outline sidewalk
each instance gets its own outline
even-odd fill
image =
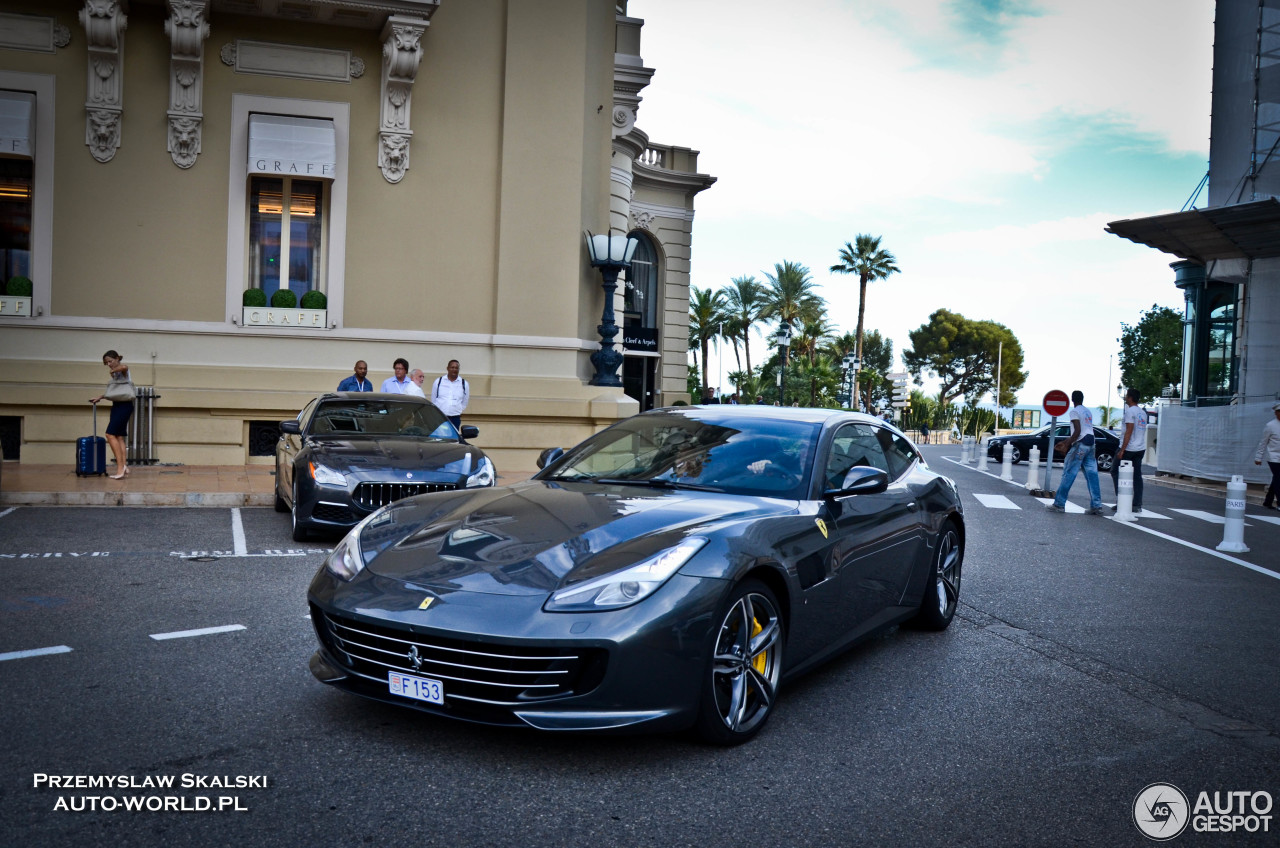
[[[88,506],[147,506],[216,507],[270,506],[274,504],[274,468],[269,465],[222,466],[130,466],[128,476],[120,481],[105,476],[76,477],[73,465],[38,465],[6,462],[0,470],[0,508],[39,505]],[[499,474],[498,484],[518,482],[532,476],[531,471]]]

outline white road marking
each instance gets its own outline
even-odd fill
[[[1255,572],[1274,579],[1280,580],[1280,575],[1274,572],[1237,558],[1178,538],[1135,523],[1121,522],[1115,522],[1124,526],[1128,526],[1196,550],[1243,567]]]
[[[0,519],[15,511],[17,507],[11,507],[1,512],[0,513]]]
[[[1199,510],[1192,510],[1171,508],[1172,511],[1215,524],[1221,525],[1225,524],[1225,517],[1220,515]],[[1246,521],[1244,526],[1251,526]],[[1252,518],[1255,516],[1248,516]]]
[[[1248,519],[1261,521],[1273,524],[1280,525],[1280,517],[1253,515],[1246,515]]]
[[[982,494],[974,494],[974,497],[986,507],[996,509],[1006,509],[1019,510],[1022,509],[1008,498],[1002,495]]]
[[[233,543],[235,556],[246,556],[247,550],[241,516],[239,508],[232,508],[231,511]]]
[[[73,651],[69,646],[55,646],[46,648],[27,650],[0,654],[0,661],[4,661],[39,656],[66,653]]]
[[[243,630],[247,629],[242,625],[238,624],[192,630],[155,634],[151,634],[150,638],[157,641],[198,636]]]
[[[1067,500],[1064,508],[1066,513],[1071,514],[1081,514],[1086,512],[1087,510]],[[1037,497],[1036,500],[1047,506],[1055,502],[1053,498],[1041,498]]]

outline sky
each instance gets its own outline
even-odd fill
[[[642,95],[637,124],[654,142],[699,149],[699,170],[719,180],[696,198],[690,284],[718,289],[744,274],[760,280],[785,259],[808,266],[840,332],[857,329],[858,278],[829,273],[841,247],[861,233],[880,236],[902,271],[868,286],[865,324],[893,341],[895,354],[910,346],[908,335],[940,308],[1007,326],[1023,345],[1027,382],[1017,394],[1018,405],[1037,405],[1051,389],[1083,390],[1087,406],[1118,405],[1120,324],[1135,324],[1154,305],[1183,308],[1167,255],[1104,232],[1107,222],[1181,210],[1208,168],[1214,1],[1210,0],[795,0],[787,4],[754,0],[629,0],[628,15],[643,19],[641,59],[657,72]],[[710,363],[734,367],[731,348]]]

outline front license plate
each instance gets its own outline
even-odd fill
[[[443,684],[437,680],[412,676],[392,671],[389,675],[389,690],[393,694],[437,704],[443,704]]]

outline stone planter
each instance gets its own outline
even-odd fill
[[[279,327],[313,329],[328,329],[327,310],[320,310],[293,308],[278,308],[266,306],[262,307],[243,307],[242,327]]]
[[[0,317],[30,317],[32,314],[32,297],[4,296],[0,296]]]

